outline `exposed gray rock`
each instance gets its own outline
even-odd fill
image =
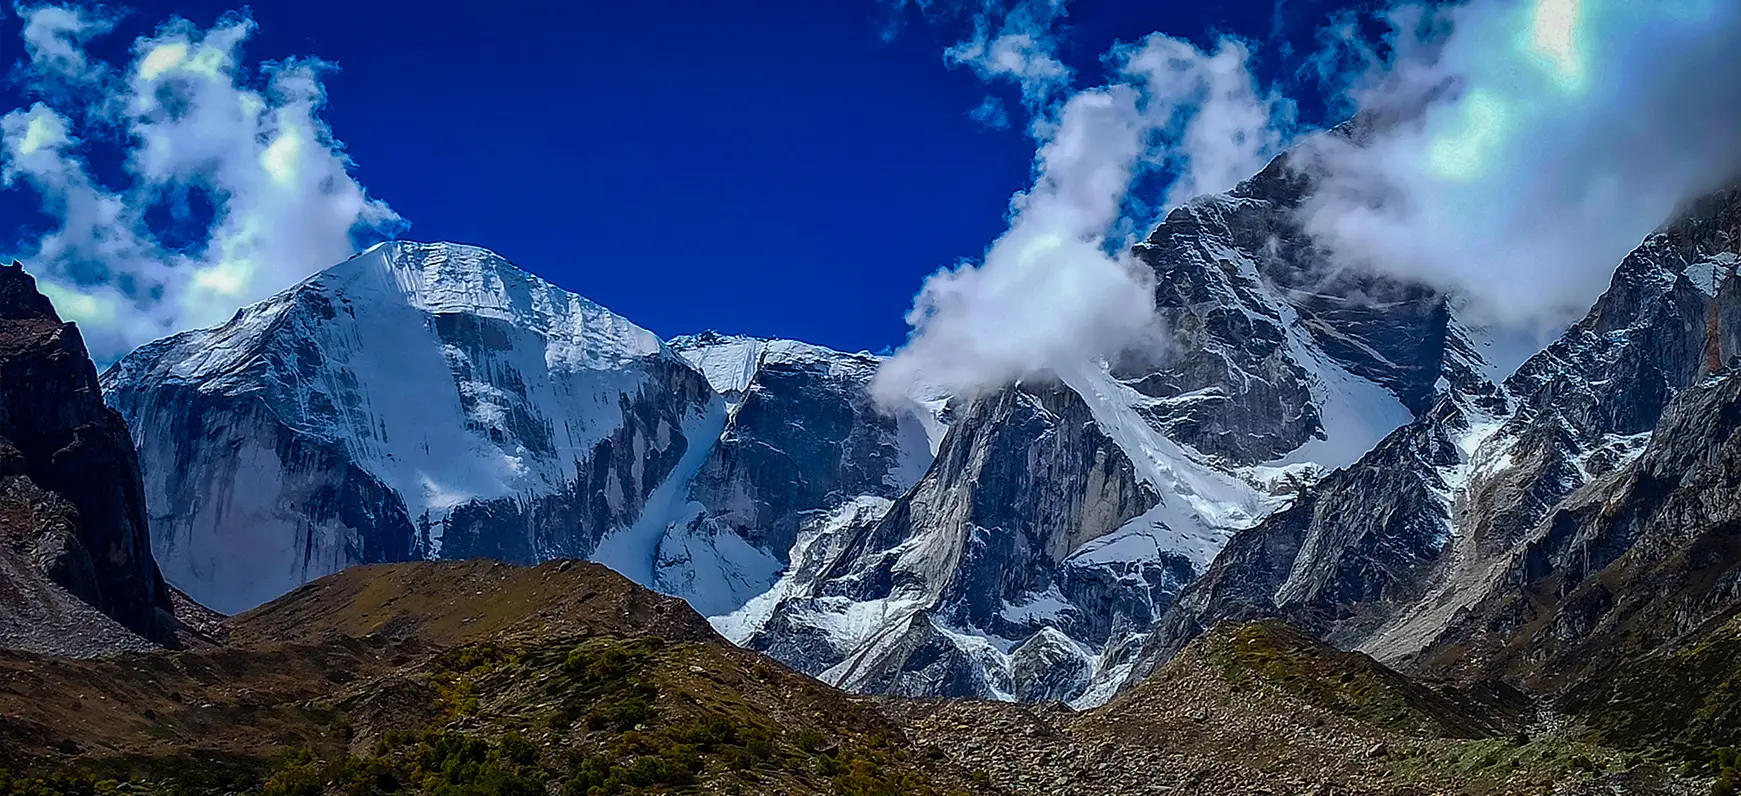
[[[1296,211],[1312,185],[1286,154],[1225,196],[1201,198],[1173,211],[1134,251],[1157,275],[1156,305],[1173,339],[1170,348],[1157,354],[1162,367],[1144,367],[1140,361],[1123,363],[1122,373],[1142,393],[1168,401],[1152,419],[1174,439],[1202,452],[1248,465],[1275,459],[1340,430],[1325,428],[1328,400],[1323,381],[1327,364],[1383,388],[1411,413],[1422,414],[1447,390],[1490,395],[1481,354],[1454,316],[1446,297],[1424,287],[1335,266],[1299,224]],[[1377,427],[1375,436],[1350,440],[1333,456],[1318,455],[1319,462],[1334,467],[1350,463],[1390,429]]]
[[[818,540],[752,614],[733,618],[728,635],[847,688],[987,697],[1100,701],[1131,666],[1145,629],[1206,566],[1232,534],[1257,522],[1333,468],[1352,463],[1400,425],[1437,429],[1446,420],[1427,417],[1442,398],[1476,413],[1502,409],[1503,397],[1486,376],[1487,365],[1445,297],[1419,286],[1335,268],[1302,231],[1294,213],[1310,184],[1283,158],[1227,195],[1200,198],[1173,211],[1134,252],[1156,274],[1156,306],[1171,336],[1164,350],[1131,353],[1105,372],[1062,373],[1061,383],[1000,391],[963,406],[929,473],[880,520],[836,527]],[[1372,560],[1368,589],[1391,589],[1386,573],[1438,554],[1445,541],[1445,512],[1415,516],[1411,507],[1442,483],[1436,469],[1460,461],[1449,433],[1441,430],[1394,453],[1411,460],[1382,491],[1403,516],[1374,515],[1365,499],[1323,509],[1359,519],[1330,537],[1292,536],[1292,546],[1334,547],[1364,536],[1384,539],[1386,560]],[[1346,596],[1343,584],[1305,577],[1293,586],[1304,600],[1330,607]],[[1288,516],[1311,512],[1309,492]]]
[[[709,507],[713,520],[752,543],[786,556],[806,520],[861,495],[895,498],[913,486],[929,466],[932,456],[928,427],[937,424],[918,404],[892,409],[875,405],[869,386],[881,359],[867,354],[847,354],[791,341],[770,341],[708,334],[674,339],[671,347],[702,370],[730,404],[728,426],[690,489],[691,498]]]

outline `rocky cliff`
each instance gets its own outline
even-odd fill
[[[121,416],[104,405],[96,373],[76,326],[61,321],[49,300],[37,291],[34,280],[16,263],[0,267],[0,647],[82,655],[174,642],[175,626],[170,596],[152,556],[143,489],[137,458]]]
[[[892,500],[909,490],[928,469],[944,427],[944,400],[915,398],[891,407],[877,405],[869,386],[881,359],[867,354],[849,354],[798,342],[704,333],[672,340],[672,349],[702,372],[727,405],[727,422],[704,462],[684,488],[689,508],[672,523],[658,549],[655,586],[686,597],[706,615],[723,615],[766,593],[789,564],[799,539],[834,512],[863,500]]]

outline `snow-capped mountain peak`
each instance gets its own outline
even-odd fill
[[[129,419],[144,458],[188,465],[145,468],[159,551],[174,583],[215,608],[241,609],[350,563],[439,555],[492,555],[516,561],[587,553],[612,529],[633,524],[645,500],[689,446],[688,433],[722,409],[702,378],[650,332],[481,248],[389,241],[328,269],[238,314],[221,327],[185,333],[146,346],[113,366],[103,377],[108,398]]]

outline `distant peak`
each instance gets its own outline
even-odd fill
[[[671,339],[668,344],[675,348],[682,349],[738,343],[766,344],[770,340],[750,336],[726,334],[711,329],[698,333],[678,336]]]

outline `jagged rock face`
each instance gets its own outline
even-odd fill
[[[661,541],[657,576],[659,588],[686,596],[705,614],[726,614],[768,589],[789,560],[802,529],[859,498],[895,499],[912,487],[932,462],[934,437],[941,436],[940,402],[879,406],[869,387],[881,359],[867,354],[848,354],[793,341],[759,339],[706,333],[672,340],[672,348],[703,373],[727,403],[727,425],[686,490],[694,510]]]
[[[1445,298],[1427,289],[1334,268],[1303,232],[1294,214],[1311,183],[1283,158],[1228,195],[1201,198],[1175,210],[1134,253],[1156,273],[1156,306],[1172,338],[1165,350],[1132,353],[1108,368],[1060,374],[1061,385],[1002,391],[966,405],[930,472],[877,522],[835,523],[817,534],[769,598],[730,618],[727,634],[844,687],[866,691],[1095,702],[1105,699],[1134,664],[1145,626],[1169,607],[1183,585],[1205,570],[1230,536],[1288,504],[1301,486],[1354,461],[1400,425],[1421,421],[1443,396],[1486,412],[1503,403],[1482,358]],[[1333,548],[1353,538],[1382,539],[1380,555],[1347,566],[1368,569],[1361,590],[1389,591],[1396,572],[1436,555],[1445,542],[1443,515],[1409,515],[1409,505],[1443,484],[1404,477],[1358,499],[1325,502],[1320,511],[1358,521],[1330,535],[1292,534],[1292,546]],[[1303,572],[1290,586],[1302,601],[1327,606],[1348,595],[1344,584]],[[1459,463],[1453,444],[1443,433],[1406,450],[1441,467]],[[1397,508],[1395,517],[1370,513],[1376,499]]]
[[[1627,257],[1617,269],[1610,288],[1588,315],[1543,352],[1525,363],[1505,386],[1519,406],[1492,439],[1490,458],[1504,456],[1510,466],[1487,468],[1470,484],[1468,524],[1488,555],[1509,549],[1558,502],[1597,473],[1636,453],[1672,398],[1741,346],[1741,288],[1733,280],[1741,231],[1741,192],[1728,192],[1703,199]]]
[[[138,463],[122,418],[103,404],[96,373],[76,326],[59,319],[48,299],[37,292],[34,280],[17,265],[0,268],[0,646],[70,654],[91,654],[141,646],[140,639],[167,645],[175,641],[171,598],[152,555]]]
[[[1610,289],[1587,316],[1505,382],[1504,395],[1481,401],[1455,394],[1380,445],[1346,472],[1327,479],[1290,509],[1241,534],[1155,627],[1138,674],[1167,659],[1193,637],[1222,619],[1280,615],[1337,643],[1406,665],[1445,666],[1445,649],[1459,648],[1481,633],[1476,606],[1511,605],[1523,586],[1563,578],[1581,579],[1632,548],[1630,537],[1564,549],[1582,533],[1573,503],[1611,488],[1645,447],[1670,401],[1699,382],[1714,363],[1735,353],[1741,331],[1741,286],[1734,278],[1741,227],[1741,191],[1707,197],[1649,239],[1618,267]]]
[[[1440,417],[1427,416],[1396,432],[1354,466],[1334,473],[1301,495],[1293,505],[1234,537],[1205,573],[1190,585],[1155,626],[1131,679],[1140,680],[1219,622],[1278,617],[1325,638],[1356,636],[1374,620],[1375,605],[1399,603],[1422,596],[1420,573],[1439,560],[1448,543],[1449,513],[1438,497],[1445,488],[1442,469],[1458,465],[1461,456]]]
[[[795,342],[699,336],[675,340],[672,347],[702,370],[730,404],[730,419],[714,451],[691,487],[692,498],[712,508],[714,517],[751,543],[785,554],[790,549],[807,514],[832,509],[861,494],[894,498],[913,486],[929,465],[932,453],[925,422],[912,411],[885,409],[874,404],[869,385],[881,360],[867,354],[843,354]],[[716,371],[741,369],[750,373],[740,389]]]
[[[611,551],[625,568],[650,567],[651,544],[631,532],[642,520],[658,488],[714,436],[724,409],[702,378],[652,335],[593,303],[544,283],[485,250],[448,244],[389,243],[377,247],[238,314],[222,327],[185,333],[142,347],[103,374],[108,399],[130,422],[144,467],[154,543],[169,579],[200,601],[231,613],[251,607],[302,583],[356,563],[489,556],[517,562],[593,554],[608,535],[621,537]]]
[[[735,638],[824,679],[856,690],[916,695],[1075,698],[1088,686],[1092,654],[1120,632],[1143,626],[1189,576],[1192,564],[1181,554],[1149,547],[1148,556],[1099,557],[1101,543],[1156,504],[1155,492],[1140,481],[1132,461],[1097,425],[1087,404],[1062,385],[1029,385],[973,403],[956,419],[931,469],[916,487],[879,514],[867,511],[827,527],[806,545],[763,616],[741,617]]]
[[[1127,363],[1123,374],[1141,392],[1161,400],[1151,419],[1172,438],[1199,451],[1244,465],[1281,458],[1318,439],[1320,447],[1303,459],[1333,467],[1346,465],[1412,414],[1424,413],[1446,389],[1487,392],[1480,353],[1455,320],[1445,297],[1426,288],[1332,265],[1299,223],[1297,211],[1312,182],[1284,156],[1225,196],[1202,198],[1173,211],[1134,252],[1156,272],[1156,308],[1176,340],[1162,355],[1163,367],[1151,370]],[[1360,396],[1333,382],[1351,380],[1364,389]]]

